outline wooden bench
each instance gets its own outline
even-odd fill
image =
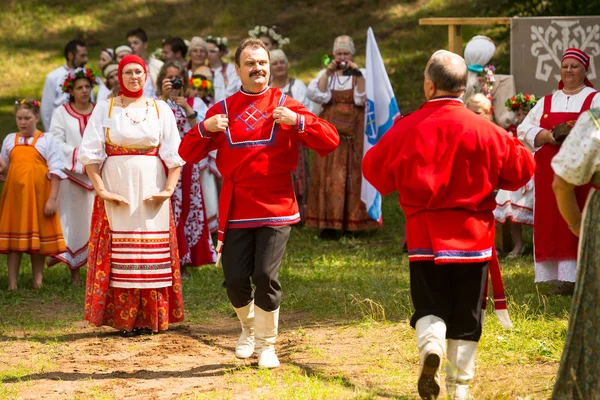
[[[506,17],[484,17],[480,18],[423,18],[419,19],[419,25],[448,25],[448,50],[453,52],[462,56],[463,50],[462,34],[461,25],[510,25],[510,18]]]

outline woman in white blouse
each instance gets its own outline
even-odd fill
[[[561,80],[559,84],[559,90],[540,99],[517,129],[519,139],[535,152],[536,170],[534,177],[534,233],[535,281],[556,283],[555,294],[569,294],[573,292],[576,272],[578,238],[572,234],[564,220],[560,216],[552,188],[554,173],[551,167],[551,160],[559,151],[561,138],[561,134],[567,132],[581,113],[591,108],[600,106],[600,97],[586,78],[590,57],[579,49],[571,48],[564,53],[561,64]],[[581,210],[589,191],[589,186],[577,187],[575,191]]]
[[[95,326],[108,325],[120,330],[125,337],[167,330],[170,322],[183,321],[180,268],[172,213],[169,200],[175,189],[183,161],[177,154],[180,138],[173,113],[163,101],[144,98],[143,89],[147,74],[144,61],[134,54],[121,59],[118,71],[122,94],[97,105],[86,128],[77,159],[83,164],[97,194],[93,212],[89,251],[85,311],[84,318]]]
[[[61,181],[58,199],[58,211],[67,248],[66,252],[49,258],[47,265],[51,266],[63,262],[69,267],[71,274],[71,283],[76,286],[80,285],[80,269],[87,261],[91,218],[94,199],[93,186],[86,174],[83,165],[77,161],[77,155],[87,123],[91,117],[95,105],[90,100],[90,94],[97,80],[95,74],[87,68],[81,67],[70,72],[62,86],[64,92],[69,93],[69,101],[54,110],[50,127],[50,133],[59,145],[65,167],[64,172],[68,178]]]
[[[553,186],[560,212],[574,235],[581,236],[576,283],[571,309],[566,341],[552,397],[554,399],[596,399],[600,397],[600,349],[597,345],[600,329],[600,316],[597,311],[600,294],[598,283],[600,279],[600,214],[600,128],[600,109],[593,109],[581,115],[576,124],[552,162],[552,166],[556,174]],[[582,215],[574,192],[576,187],[592,182],[593,186]]]
[[[365,89],[365,69],[359,69],[352,59],[356,51],[352,39],[347,35],[336,37],[333,47],[334,60],[324,69],[320,71],[315,79],[308,84],[308,99],[324,107],[320,117],[335,125],[340,137],[340,144],[336,150],[326,157],[316,157],[312,160],[308,203],[306,221],[306,226],[322,229],[320,236],[326,239],[337,239],[345,231],[356,231],[379,228],[379,224],[369,216],[365,204],[360,200],[362,175],[361,165],[363,152]]]

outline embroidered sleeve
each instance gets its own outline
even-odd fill
[[[74,172],[78,163],[76,157],[76,148],[67,142],[67,131],[68,127],[65,118],[64,108],[61,106],[54,111],[50,127],[49,133],[54,139],[59,146],[65,168]]]
[[[322,92],[319,90],[318,83],[321,77],[326,73],[324,69],[318,73],[317,77],[310,82],[308,86],[308,98],[312,101],[318,104],[327,104],[331,99],[331,92],[329,88],[329,84],[326,92]],[[328,79],[328,84],[330,80]]]
[[[540,127],[540,123],[544,108],[544,102],[545,98],[541,98],[529,113],[522,123],[517,128],[518,137],[530,150],[535,151],[539,150],[540,147],[535,148],[534,142],[537,135],[543,128]]]
[[[583,185],[589,182],[592,178],[593,174],[600,171],[600,123],[594,121],[591,112],[587,112],[582,114],[568,136],[563,143],[558,154],[552,159],[552,167],[555,173],[568,182],[574,185]]]
[[[84,132],[81,144],[78,150],[77,159],[82,165],[95,164],[100,164],[106,159],[105,144],[105,127],[102,125],[111,125],[110,120],[108,117],[108,102],[100,102],[94,109]]]
[[[207,156],[210,151],[215,150],[217,146],[212,137],[204,128],[205,121],[216,114],[223,113],[220,101],[211,107],[207,112],[204,120],[196,125],[186,133],[179,147],[178,152],[182,159],[189,163],[196,164]]]
[[[303,105],[297,101],[288,97],[285,102],[285,106],[298,114],[296,129],[300,142],[306,147],[315,150],[319,155],[323,157],[335,150],[339,144],[339,136],[337,131],[333,125],[326,121],[317,117],[313,114]]]
[[[360,106],[364,106],[366,99],[366,85],[364,91],[361,93],[358,88],[358,83],[354,88],[354,101],[355,105]],[[363,77],[366,77],[366,69],[362,68],[360,70],[363,75]]]
[[[168,105],[161,101],[157,101],[160,109],[160,120],[162,128],[159,155],[169,169],[184,165],[185,163],[178,153],[178,149],[180,145],[181,141],[175,118]]]
[[[46,134],[40,138],[36,144],[36,147],[45,158],[48,166],[48,177],[50,180],[51,175],[55,175],[62,179],[68,178],[67,177],[63,170],[64,169],[64,165],[59,146],[57,142],[53,139],[52,135]]]

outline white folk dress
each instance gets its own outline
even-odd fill
[[[167,175],[167,169],[181,166],[185,163],[178,155],[180,138],[174,116],[169,106],[164,101],[147,99],[147,108],[127,108],[128,117],[121,107],[111,106],[112,102],[105,101],[98,103],[86,128],[78,156],[78,161],[85,165],[96,163],[102,165],[102,178],[107,191],[126,197],[129,203],[117,205],[105,202],[106,213],[111,233],[111,259],[110,286],[117,288],[132,288],[147,289],[168,287],[173,285],[169,242],[170,202],[165,201],[157,205],[154,201],[144,201],[145,197],[164,191]],[[106,151],[114,147],[119,151]]]
[[[65,168],[64,172],[68,178],[61,181],[58,196],[58,211],[65,241],[68,251],[48,258],[48,267],[61,262],[65,263],[70,269],[75,270],[85,265],[87,261],[91,219],[95,193],[91,182],[85,173],[84,167],[77,159],[78,150],[88,121],[92,114],[82,115],[73,108],[71,103],[65,103],[54,111],[52,118],[49,132],[59,146]]]

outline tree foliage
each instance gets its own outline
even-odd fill
[[[587,1],[577,0],[524,0],[520,1],[510,0],[481,0],[473,3],[473,7],[483,11],[486,15],[493,16],[571,16],[576,16],[597,15],[600,4],[600,0],[591,0]]]

